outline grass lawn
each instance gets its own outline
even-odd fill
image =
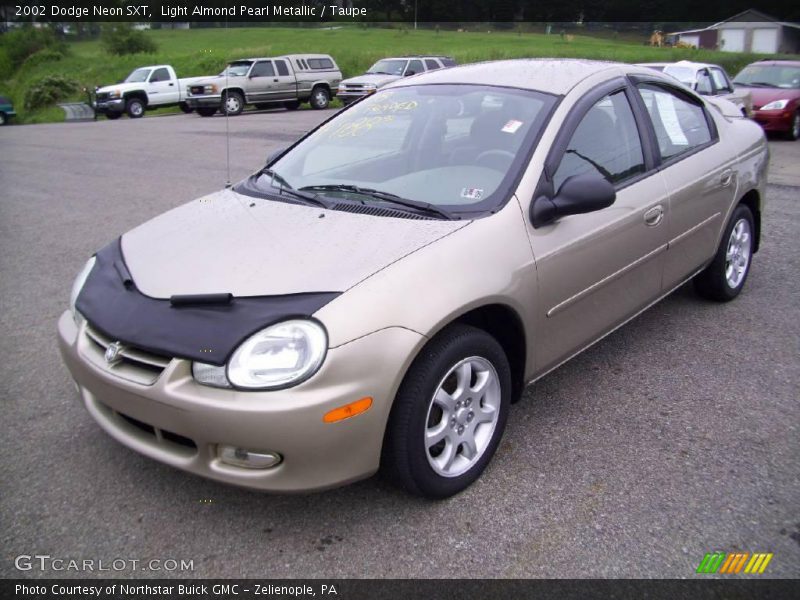
[[[732,76],[742,67],[761,56],[692,49],[654,48],[644,45],[644,40],[616,39],[575,35],[568,40],[557,34],[521,33],[516,31],[468,32],[366,28],[351,26],[333,30],[283,27],[175,30],[154,30],[146,33],[159,45],[156,54],[139,54],[120,57],[106,54],[99,41],[74,42],[69,44],[69,55],[60,60],[30,65],[23,64],[9,80],[0,81],[0,92],[10,96],[15,105],[20,123],[49,122],[64,119],[54,108],[31,112],[25,110],[23,100],[25,92],[34,81],[48,74],[62,74],[91,89],[121,80],[134,68],[148,64],[165,63],[173,65],[181,77],[209,75],[220,72],[226,61],[237,58],[311,52],[332,54],[346,77],[361,73],[379,58],[392,55],[419,54],[447,54],[460,63],[519,57],[572,57],[634,62],[676,61],[684,58],[722,64]]]

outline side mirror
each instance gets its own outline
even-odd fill
[[[406,71],[405,76],[411,76],[416,74],[415,71],[411,70],[407,70],[409,71]]]
[[[278,149],[267,155],[265,165],[268,166],[272,163],[276,161],[282,154],[284,154],[288,147],[282,147]]]
[[[530,217],[533,227],[537,228],[548,224],[563,216],[593,212],[611,206],[616,198],[616,193],[613,185],[605,178],[594,172],[570,176],[564,181],[555,197],[551,199],[546,196],[535,197],[530,210]]]

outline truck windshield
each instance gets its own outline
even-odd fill
[[[219,75],[224,76],[226,75],[230,77],[238,77],[245,76],[249,70],[252,64],[251,60],[238,62],[230,63],[227,68]]]
[[[328,121],[270,166],[272,172],[280,176],[289,188],[317,193],[323,198],[375,201],[379,193],[434,206],[451,214],[459,212],[483,212],[505,202],[513,191],[512,184],[522,169],[555,100],[554,96],[542,92],[476,85],[418,85],[380,91]],[[273,189],[273,177],[259,176],[252,183],[267,193]],[[370,191],[373,198],[367,200],[358,189]]]
[[[146,81],[149,76],[151,69],[145,68],[140,68],[133,71],[124,81],[126,83],[137,83]]]
[[[385,74],[389,75],[402,76],[408,60],[388,60],[384,59],[377,62],[367,71],[367,74]]]

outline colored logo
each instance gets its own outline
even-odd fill
[[[737,574],[741,573],[748,574],[762,574],[773,557],[773,553],[753,553],[743,552],[733,553],[715,552],[713,553],[706,553],[696,571],[699,574]]]

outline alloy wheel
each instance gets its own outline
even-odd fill
[[[733,228],[730,235],[726,254],[725,275],[728,286],[732,289],[737,288],[742,282],[747,272],[751,254],[752,239],[749,222],[745,219],[740,219]]]

